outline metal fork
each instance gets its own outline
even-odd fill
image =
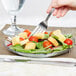
[[[45,20],[39,23],[39,24],[34,30],[29,37],[36,33],[41,32],[45,32],[48,26],[47,21],[48,23],[48,20],[53,12],[55,8],[53,8],[48,15]]]

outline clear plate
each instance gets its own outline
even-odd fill
[[[64,54],[69,52],[71,49],[68,49],[60,51],[47,54],[34,54],[26,53],[18,52],[14,50],[10,49],[10,46],[7,46],[10,42],[6,40],[5,39],[4,43],[6,47],[9,51],[14,53],[18,55],[30,57],[41,58],[52,57]]]

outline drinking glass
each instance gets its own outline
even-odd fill
[[[8,28],[4,30],[3,31],[4,34],[6,35],[13,36],[11,35],[16,35],[21,32],[23,31],[23,29],[18,27],[16,24],[16,17],[17,13],[21,10],[25,2],[25,0],[1,0],[3,5],[6,10],[11,16],[11,26]]]

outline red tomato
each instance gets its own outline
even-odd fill
[[[29,36],[31,33],[31,31],[27,29],[23,31],[26,32],[28,37],[29,37]]]
[[[49,36],[51,36],[53,32],[50,32]]]
[[[33,41],[38,42],[38,38],[36,36],[32,36],[28,39],[31,41]]]
[[[44,32],[44,34],[48,34],[48,32]]]
[[[19,38],[21,42],[22,41],[25,39],[21,37]]]
[[[51,46],[48,48],[52,48],[52,43],[48,41],[44,41],[43,43],[43,47],[46,47]]]
[[[66,43],[68,45],[72,45],[73,43],[74,42],[70,39],[67,39],[63,42]]]
[[[11,43],[6,46],[8,46],[12,45],[12,43]]]

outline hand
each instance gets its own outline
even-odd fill
[[[62,17],[70,10],[76,10],[76,0],[52,0],[51,4],[47,10],[47,14],[48,13],[50,12],[52,8],[56,8],[55,9],[53,13],[53,15],[57,17],[57,18]]]

